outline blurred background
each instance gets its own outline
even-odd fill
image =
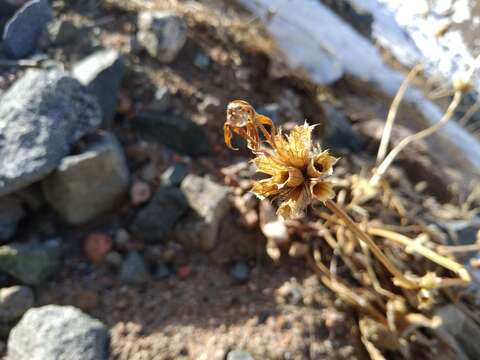
[[[0,357],[13,360],[166,359],[240,360],[263,359],[475,359],[480,357],[477,283],[480,188],[480,110],[478,72],[480,5],[475,0],[201,0],[0,0],[0,215]],[[431,136],[409,145],[389,168],[381,196],[375,192],[365,203],[347,206],[351,215],[366,227],[381,224],[416,239],[428,233],[425,246],[436,251],[453,245],[471,246],[456,259],[470,269],[474,281],[468,288],[439,294],[434,306],[422,311],[406,292],[388,289],[404,297],[410,312],[423,316],[421,321],[385,328],[364,326],[362,311],[327,288],[307,264],[304,257],[325,242],[331,232],[339,242],[343,232],[317,203],[303,219],[286,222],[276,216],[274,206],[248,192],[256,175],[244,142],[234,137],[238,152],[225,148],[223,130],[227,103],[242,98],[287,131],[306,120],[315,126],[315,140],[339,159],[334,174],[339,203],[348,204],[362,178],[372,172],[390,105],[407,74],[419,63],[424,69],[412,78],[397,112],[389,149],[408,136],[439,122],[458,89],[463,95],[449,122]],[[321,251],[332,272],[373,302],[363,289],[375,287],[367,271],[347,275],[351,264],[330,248]],[[423,274],[438,268],[394,246],[386,250],[390,257],[398,254],[402,270]],[[350,257],[364,265],[370,261],[353,251]],[[375,306],[388,312],[381,300]]]

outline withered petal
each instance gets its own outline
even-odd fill
[[[280,191],[279,186],[277,182],[275,182],[273,178],[269,178],[267,179],[260,180],[254,182],[251,190],[250,191],[254,193],[258,198],[263,199],[271,197],[277,195]]]
[[[238,148],[233,147],[232,143],[231,145],[232,135],[231,129],[229,125],[230,124],[225,123],[224,126],[224,139],[226,146],[232,150],[238,150]]]
[[[258,172],[261,172],[273,176],[281,172],[288,171],[288,167],[285,165],[275,160],[275,158],[271,156],[260,155],[253,159],[255,165]]]
[[[333,184],[330,182],[326,181],[322,181],[319,179],[312,179],[310,182],[310,187],[309,185],[310,192],[312,195],[312,197],[320,201],[324,202],[327,200],[332,199],[335,195],[335,193],[333,189]]]
[[[302,186],[303,187],[298,187],[289,193],[286,199],[280,205],[277,211],[277,215],[283,217],[284,219],[297,218],[302,216],[304,211],[310,203],[310,197],[306,188]]]
[[[331,175],[333,172],[333,165],[336,163],[337,159],[329,154],[328,150],[326,150],[317,155],[310,159],[307,169],[307,175],[312,178],[322,178]]]
[[[301,171],[297,168],[293,167],[289,167],[288,170],[288,176],[286,180],[282,185],[283,188],[283,186],[292,187],[296,187],[304,183],[304,177]]]

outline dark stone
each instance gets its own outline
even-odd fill
[[[331,9],[340,17],[352,26],[356,30],[361,34],[370,39],[372,35],[372,26],[374,19],[372,14],[360,8],[356,4],[352,4],[349,0],[319,0]]]
[[[210,154],[210,145],[206,134],[202,128],[190,120],[171,113],[167,114],[143,113],[133,120],[133,127],[143,136],[154,141],[161,143],[183,154],[189,155],[194,157]]]
[[[230,273],[234,280],[241,283],[246,282],[249,278],[250,274],[250,270],[247,264],[246,264],[242,262],[237,262],[231,269]]]
[[[135,218],[132,227],[132,231],[144,239],[151,242],[159,241],[165,238],[173,229],[177,223],[188,210],[189,206],[186,198],[182,191],[174,187],[161,187],[156,193],[152,199],[145,208],[141,209]]]
[[[149,111],[161,113],[166,111],[170,109],[171,105],[171,96],[169,90],[165,87],[158,87],[155,92],[153,101],[150,103],[148,107]]]
[[[79,80],[82,84],[86,86],[91,93],[96,96],[102,111],[103,117],[103,126],[109,129],[117,108],[118,95],[121,85],[125,68],[124,59],[118,51],[111,49],[97,51],[86,58],[75,64],[72,71],[75,78]]]
[[[49,24],[48,29],[49,43],[55,46],[61,46],[65,45],[74,40],[79,36],[81,32],[79,28],[72,22],[68,20],[58,20]]]
[[[18,222],[22,219],[25,214],[25,212],[19,199],[12,195],[8,195],[0,198],[0,243],[4,242],[10,239],[15,234],[17,227]]]
[[[169,266],[167,265],[163,262],[159,262],[156,266],[155,273],[154,275],[156,279],[162,280],[166,279],[172,275],[173,273]]]
[[[167,186],[173,186],[178,187],[186,176],[188,175],[188,169],[186,165],[182,163],[176,163],[165,170],[161,176],[161,181],[162,185]]]
[[[135,285],[144,283],[149,279],[149,274],[146,266],[142,256],[138,252],[132,251],[127,256],[125,260],[122,265],[120,273],[120,278],[124,283],[129,284]]]
[[[53,17],[53,12],[47,0],[32,0],[27,3],[19,10],[15,14],[8,22],[5,27],[3,34],[3,40],[5,49],[10,56],[14,58],[22,58],[32,54],[36,51],[40,39],[46,28],[48,23]]]
[[[328,104],[324,104],[323,107],[327,120],[325,131],[322,142],[324,148],[330,149],[333,153],[352,152],[357,152],[363,150],[363,144],[356,132],[352,128],[351,124],[343,113]]]
[[[480,218],[475,218],[468,221],[462,220],[454,221],[454,220],[446,222],[439,226],[443,227],[449,236],[451,244],[464,245],[474,244],[477,240],[477,235],[480,228]]]

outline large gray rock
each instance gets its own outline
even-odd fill
[[[102,110],[105,127],[109,127],[116,112],[118,96],[125,69],[124,59],[119,52],[113,49],[107,49],[98,51],[90,55],[86,58],[75,64],[72,71],[74,76],[84,85],[86,86],[91,93],[95,95],[98,100]]]
[[[32,289],[28,287],[24,286],[11,286],[13,287],[4,288],[0,289],[0,323],[7,324],[15,321],[21,318],[22,315],[30,308],[34,305],[34,295]]]
[[[155,12],[147,11],[139,13],[138,24],[139,31],[137,35],[138,41],[147,51],[151,56],[164,63],[172,62],[183,47],[187,38],[187,27],[183,18],[174,12],[170,11],[159,11]]]
[[[106,360],[108,356],[109,334],[107,328],[99,321],[85,314],[75,307],[67,306],[49,305],[38,308],[30,309],[13,329],[10,334],[7,346],[7,360],[14,360]]]
[[[65,157],[61,162],[57,170],[45,179],[42,184],[43,190],[48,203],[70,224],[80,224],[92,220],[99,215],[111,209],[121,201],[128,189],[130,174],[122,147],[112,134],[104,133],[96,135],[80,154]]]
[[[188,203],[183,193],[178,188],[172,187],[161,187],[156,193],[152,199],[146,207],[139,211],[132,225],[132,231],[147,241],[153,242],[162,240],[172,231],[175,225],[188,210]]]
[[[192,210],[187,217],[178,223],[175,228],[174,235],[175,239],[186,246],[201,249],[206,251],[211,250],[216,246],[220,224],[230,207],[229,194],[229,189],[208,179],[189,174],[183,181],[180,188],[187,199],[189,205]]]
[[[51,240],[44,243],[16,243],[0,246],[0,270],[12,276],[21,282],[32,285],[38,285],[46,280],[58,270],[60,263],[60,243],[56,240]]]
[[[18,198],[12,195],[8,195],[6,196],[0,197],[0,243],[10,239],[15,233],[17,226],[18,222],[22,219],[25,214],[24,210],[20,201]]]
[[[57,167],[62,158],[69,153],[72,145],[85,134],[91,132],[101,124],[101,112],[95,99],[85,91],[79,82],[64,72],[56,70],[46,71],[30,70],[11,87],[0,99],[0,196],[25,187],[34,182],[41,179]]]
[[[47,0],[32,0],[27,3],[19,10],[15,14],[8,22],[5,27],[3,34],[3,41],[5,49],[10,56],[14,58],[20,58],[28,56],[35,52],[40,38],[46,29],[48,23],[53,17],[53,12]]]

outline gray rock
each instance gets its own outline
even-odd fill
[[[244,282],[248,280],[250,275],[250,270],[248,266],[248,265],[243,262],[237,262],[231,269],[230,273],[234,280],[238,282]]]
[[[165,87],[160,87],[156,89],[155,95],[153,101],[149,104],[148,109],[153,112],[164,112],[168,110],[171,106],[171,96],[169,90]]]
[[[152,199],[146,207],[139,211],[132,225],[132,231],[146,240],[152,242],[161,240],[172,231],[174,227],[180,219],[188,210],[188,203],[183,193],[178,188],[170,187],[161,187],[156,193]]]
[[[131,284],[141,284],[147,281],[149,277],[149,273],[146,266],[142,256],[138,252],[132,251],[127,256],[125,260],[122,265],[120,273],[120,278],[124,283]]]
[[[57,271],[60,265],[60,243],[56,240],[51,240],[44,243],[14,243],[7,245],[0,246],[0,270],[12,276],[23,283],[31,285],[38,285],[46,280]]]
[[[0,323],[10,323],[20,319],[23,314],[34,305],[34,295],[32,289],[28,287],[24,286],[15,286],[11,287],[5,288],[0,289]]]
[[[196,248],[208,251],[213,249],[217,242],[219,228],[220,224],[230,207],[229,194],[229,188],[215,183],[209,179],[189,174],[183,181],[181,185],[181,189],[188,201],[189,206],[192,210],[188,217],[178,223],[175,228],[174,236],[176,240],[185,246]]]
[[[162,185],[167,186],[179,186],[188,173],[188,170],[186,165],[182,163],[176,163],[168,168],[162,173],[161,177],[161,181]]]
[[[69,42],[73,40],[80,35],[80,30],[72,21],[61,19],[63,20],[52,21],[48,26],[48,36],[50,44],[57,46],[65,45]]]
[[[477,240],[477,234],[480,229],[480,218],[474,218],[468,221],[462,220],[453,220],[445,222],[440,226],[445,229],[450,239],[452,244],[465,245],[474,244]]]
[[[210,154],[210,147],[208,139],[202,127],[187,119],[171,113],[160,114],[156,113],[142,113],[136,117],[133,123],[134,128],[143,136],[148,139],[161,143],[183,154],[194,156],[200,156]]]
[[[92,220],[99,215],[111,209],[121,201],[128,189],[130,174],[123,150],[121,146],[112,134],[104,133],[95,136],[81,154],[64,157],[57,170],[45,179],[42,184],[45,196],[49,204],[70,224],[80,224]]]
[[[168,265],[163,262],[159,262],[156,266],[154,275],[156,279],[161,280],[167,279],[169,277],[173,274],[172,270],[170,269]]]
[[[170,11],[159,11],[155,12],[146,11],[139,13],[138,24],[139,31],[137,37],[139,42],[151,56],[164,63],[169,63],[173,61],[186,42],[187,36],[187,27],[183,18],[174,12]]]
[[[45,360],[49,359],[62,360],[106,360],[108,356],[109,335],[108,330],[101,322],[87,315],[75,307],[69,306],[48,305],[38,308],[30,309],[13,329],[8,340],[7,349],[7,360]]]
[[[226,360],[255,360],[249,353],[243,350],[237,350],[239,349],[230,351],[229,352],[227,355]]]
[[[450,334],[456,340],[462,351],[467,355],[469,359],[478,359],[480,355],[480,344],[477,339],[480,337],[480,328],[473,319],[469,318],[463,311],[453,304],[449,304],[441,307],[436,311],[436,315],[442,320],[441,323],[440,329]]]
[[[25,213],[20,201],[18,198],[12,195],[8,195],[0,198],[0,243],[4,242],[9,239],[15,234],[18,222],[24,217]]]
[[[3,41],[5,49],[10,56],[14,58],[20,58],[28,56],[35,52],[40,38],[46,29],[48,23],[53,17],[52,10],[47,0],[32,0],[27,3],[19,10],[15,14],[8,22],[5,27],[3,34]]]
[[[64,72],[56,70],[46,71],[30,70],[5,93],[0,100],[0,196],[25,187],[34,182],[41,179],[57,167],[63,157],[69,153],[72,145],[85,134],[90,132],[100,125],[101,115],[99,107],[95,99],[81,86],[79,82]]]
[[[345,114],[334,108],[334,107],[327,104],[323,104],[323,108],[325,112],[326,117],[328,120],[323,138],[323,143],[326,148],[331,149],[334,153],[339,152],[357,152],[362,150],[363,146],[362,142],[357,133],[353,129]]]
[[[209,56],[202,52],[200,52],[196,54],[193,61],[194,65],[200,69],[204,70],[208,68],[211,62]]]
[[[125,66],[124,60],[120,53],[113,49],[99,50],[74,65],[72,70],[74,77],[78,79],[81,83],[87,87],[90,92],[96,96],[102,110],[103,116],[104,127],[110,126],[117,109],[118,94],[124,74]]]

